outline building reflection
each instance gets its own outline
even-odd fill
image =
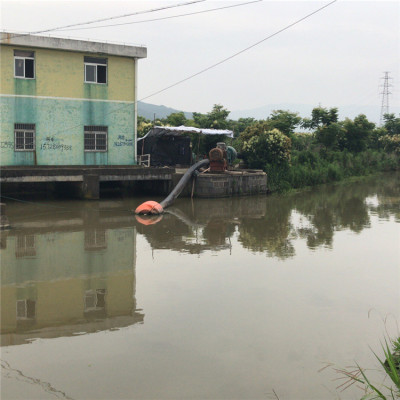
[[[132,218],[128,218],[125,210],[107,210],[107,203],[102,202],[67,214],[51,214],[20,218],[14,218],[13,229],[1,233],[1,345],[5,346],[25,343],[35,338],[51,338],[120,328],[143,322],[144,314],[137,309],[135,296],[136,290],[135,266],[136,262],[136,230]]]
[[[309,249],[333,246],[335,232],[346,229],[358,233],[371,226],[371,216],[400,219],[400,194],[399,175],[393,174],[383,178],[372,178],[361,182],[319,187],[285,196],[260,196],[239,198],[180,200],[154,224],[142,225],[127,210],[136,208],[133,202],[112,206],[112,202],[84,202],[69,206],[70,210],[50,213],[49,209],[37,215],[8,215],[13,229],[1,233],[1,345],[21,344],[35,338],[50,338],[124,327],[144,322],[144,316],[136,306],[136,232],[147,239],[152,248],[199,254],[205,251],[230,251],[233,242],[252,252],[264,252],[267,256],[284,259],[295,255],[295,240],[305,241]]]

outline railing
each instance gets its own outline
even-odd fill
[[[143,154],[138,156],[138,164],[146,167],[150,167],[150,154]]]

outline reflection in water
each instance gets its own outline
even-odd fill
[[[217,199],[179,199],[156,224],[142,225],[131,212],[143,199],[90,202],[52,202],[44,205],[8,204],[8,216],[13,228],[1,234],[1,343],[8,348],[2,354],[3,375],[7,378],[1,390],[4,398],[43,398],[42,394],[83,398],[267,398],[273,387],[285,399],[325,399],[330,378],[317,373],[324,361],[347,363],[362,356],[374,339],[378,340],[382,329],[369,319],[371,309],[398,316],[398,287],[395,278],[398,259],[393,239],[398,231],[400,200],[399,174],[381,178],[370,178],[360,182],[321,187],[288,195]],[[9,346],[29,342],[36,338],[58,338],[58,340],[41,340],[25,346]],[[146,311],[146,322],[136,303],[136,295]],[[140,323],[140,329],[119,329]],[[100,331],[97,335],[80,335]]]
[[[181,252],[200,253],[206,250],[215,250],[230,247],[229,239],[238,231],[238,240],[243,247],[254,252],[264,252],[269,256],[283,259],[295,256],[294,239],[299,238],[305,239],[308,247],[313,250],[321,246],[331,248],[335,231],[347,229],[357,233],[370,226],[370,213],[376,213],[382,218],[393,216],[398,220],[400,219],[400,188],[398,175],[388,175],[383,184],[378,183],[382,180],[366,179],[362,182],[341,184],[316,188],[285,196],[279,196],[198,200],[192,203],[181,201],[178,206],[172,207],[156,226],[138,226],[138,232],[145,236],[154,249],[171,249]],[[378,199],[376,204],[367,201],[372,195]]]
[[[32,338],[67,336],[85,332],[92,332],[131,325],[143,321],[144,315],[136,311],[135,246],[135,229],[132,218],[127,220],[125,212],[120,210],[103,211],[101,207],[84,208],[68,215],[53,213],[13,218],[13,230],[2,232],[1,307],[1,345],[20,344]]]
[[[136,231],[145,237],[153,249],[166,249],[194,254],[231,248],[231,238],[236,235],[239,243],[246,249],[282,259],[295,256],[294,239],[304,239],[311,250],[323,246],[331,249],[335,231],[347,229],[357,233],[370,226],[370,213],[377,214],[380,218],[400,220],[400,188],[398,175],[390,175],[385,179],[369,179],[361,182],[321,187],[285,196],[233,198],[189,201],[182,199],[154,224],[152,219],[145,225],[126,210],[135,208],[130,204],[114,204],[111,210],[107,201],[96,203],[79,203],[74,212],[12,215],[13,229],[3,232],[1,238],[1,343],[5,345],[22,343],[31,338],[64,336],[131,325],[143,321],[143,314],[136,311],[135,251]]]

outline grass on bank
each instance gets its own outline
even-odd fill
[[[380,357],[373,351],[372,351],[379,363],[383,377],[382,383],[374,383],[369,377],[367,371],[358,364],[354,367],[348,368],[341,368],[333,367],[333,370],[340,376],[335,379],[341,383],[336,388],[342,392],[354,385],[356,385],[365,392],[359,400],[371,400],[375,399],[388,400],[400,399],[400,337],[394,340],[386,340],[382,347],[384,359]],[[332,368],[332,363],[326,366]]]
[[[400,169],[400,155],[395,153],[387,153],[383,151],[369,150],[357,153],[333,151],[316,153],[308,150],[301,151],[293,151],[290,165],[288,164],[279,165],[267,164],[264,169],[268,176],[268,189],[272,192],[280,192],[328,183],[337,182],[350,177],[370,175],[379,172],[392,171]]]

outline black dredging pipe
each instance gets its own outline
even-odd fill
[[[159,214],[163,212],[165,208],[166,208],[173,204],[173,203],[180,194],[196,170],[202,167],[205,167],[209,165],[209,159],[204,159],[191,166],[185,173],[179,181],[175,187],[167,197],[159,203],[153,201],[149,201],[142,204],[135,209],[135,214]]]
[[[195,171],[200,168],[208,166],[209,162],[209,159],[204,159],[193,165],[187,170],[178,183],[168,196],[164,200],[159,203],[164,209],[173,204],[175,200],[180,194],[188,182]]]

